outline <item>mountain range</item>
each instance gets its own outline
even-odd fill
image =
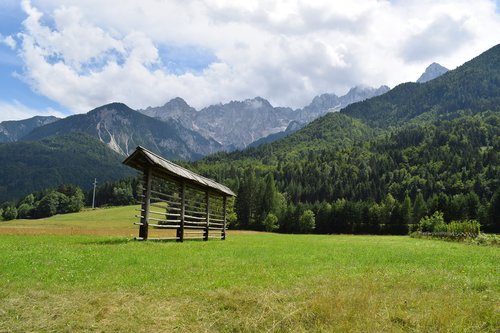
[[[176,121],[164,122],[144,115],[121,103],[113,103],[96,108],[86,114],[74,115],[35,129],[22,139],[32,141],[73,132],[81,132],[86,133],[98,139],[116,152],[125,156],[129,154],[140,144],[170,159],[177,159],[192,160],[217,151],[221,149],[221,145],[212,139],[208,139],[197,133],[185,128]]]
[[[329,112],[338,111],[350,104],[383,94],[390,89],[386,86],[382,86],[376,89],[364,86],[359,86],[351,89],[346,95],[339,97],[334,94],[323,94],[314,98],[311,103],[303,108],[294,110],[287,107],[274,107],[266,99],[259,97],[242,101],[233,101],[223,104],[212,105],[198,111],[190,106],[181,98],[174,98],[161,107],[152,107],[139,111],[149,116],[166,121],[174,120],[179,122],[185,127],[208,137],[213,138],[221,144],[226,151],[237,149],[243,149],[257,140],[286,130],[290,124],[295,123],[292,127],[299,128],[311,121]]]
[[[301,109],[274,107],[266,100],[260,97],[211,106],[197,111],[180,98],[175,98],[161,107],[136,111],[121,103],[114,103],[102,106],[83,114],[71,116],[63,119],[36,117],[30,120],[0,123],[1,133],[6,133],[4,141],[19,141],[0,144],[0,152],[3,156],[2,173],[0,180],[0,199],[16,198],[24,193],[64,182],[76,183],[86,189],[90,187],[90,181],[75,181],[83,175],[89,175],[90,179],[97,177],[101,181],[123,177],[131,173],[123,168],[112,169],[109,162],[103,163],[91,156],[87,159],[93,161],[89,173],[79,171],[71,178],[71,168],[62,169],[59,159],[66,163],[70,161],[85,160],[87,154],[84,148],[87,143],[89,153],[97,143],[113,152],[114,161],[127,154],[139,144],[167,158],[177,160],[194,160],[221,150],[241,149],[249,145],[254,146],[275,141],[295,133],[287,142],[302,145],[300,141],[305,133],[325,138],[336,137],[339,142],[351,142],[349,136],[359,132],[359,128],[348,133],[337,126],[323,128],[317,133],[311,133],[306,123],[320,116],[312,123],[323,122],[321,116],[351,105],[363,104],[367,102],[355,103],[376,96],[385,96],[390,88],[383,86],[377,89],[366,87],[354,87],[346,95],[339,97],[333,94],[325,94],[315,97],[310,104]],[[24,183],[16,182],[16,178],[23,174],[37,174],[41,170],[49,174],[55,173],[62,176],[47,177],[43,180],[35,181],[35,177]],[[78,152],[80,159],[68,155],[72,145],[78,146],[72,153]],[[105,172],[98,172],[103,169],[114,170],[113,176]],[[58,158],[44,158],[47,154]],[[335,133],[327,132],[333,129]]]

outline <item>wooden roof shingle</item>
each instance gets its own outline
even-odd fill
[[[226,196],[235,196],[237,195],[226,186],[218,183],[208,178],[199,175],[176,164],[150,151],[143,147],[138,146],[134,152],[126,158],[122,163],[126,165],[141,171],[145,171],[147,168],[152,167],[157,170],[178,179],[180,179],[197,186],[214,191]]]

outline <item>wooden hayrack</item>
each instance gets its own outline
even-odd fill
[[[200,239],[219,238],[224,240],[226,236],[227,206],[227,197],[236,195],[229,188],[214,181],[196,174],[169,161],[140,146],[122,163],[143,172],[143,190],[139,219],[139,235],[138,240],[165,240],[170,239],[182,242],[186,239]],[[148,237],[149,226],[160,229],[172,229],[176,231],[174,236],[155,238]]]

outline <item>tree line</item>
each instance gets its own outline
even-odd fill
[[[89,207],[92,206],[93,196],[93,189],[85,192],[79,187],[75,185],[62,185],[57,188],[30,193],[20,200],[16,202],[5,202],[0,206],[1,214],[4,220],[23,219],[33,219],[49,217],[58,214],[63,214],[81,211],[85,206]],[[138,193],[143,192],[138,177],[129,177],[121,180],[106,182],[96,188],[95,197],[95,207],[127,205],[137,203]]]
[[[470,219],[479,220],[485,232],[500,232],[500,190],[496,191],[490,201],[481,201],[478,195],[473,192],[449,195],[443,192],[435,193],[426,199],[421,191],[411,198],[407,192],[401,201],[389,193],[381,201],[359,201],[340,198],[333,201],[295,202],[289,199],[289,195],[278,191],[272,173],[268,173],[264,175],[256,175],[255,170],[249,167],[245,172],[240,184],[235,206],[238,219],[233,227],[237,228],[272,231],[277,231],[287,233],[307,233],[311,232],[325,234],[338,233],[361,234],[407,234],[412,231],[423,217],[439,212],[443,215],[445,222]]]
[[[300,221],[303,213],[309,209],[315,216],[316,232],[327,233],[406,233],[412,224],[417,223],[419,215],[442,211],[447,221],[469,218],[479,219],[485,231],[499,232],[498,193],[500,182],[500,115],[497,111],[473,114],[463,111],[449,117],[430,121],[417,120],[403,127],[381,130],[374,134],[370,129],[363,135],[364,128],[356,122],[348,123],[345,116],[334,114],[322,119],[320,133],[313,126],[300,133],[299,144],[289,144],[297,139],[293,136],[279,142],[229,154],[219,153],[195,164],[198,172],[227,184],[239,194],[236,203],[238,218],[237,227],[265,230],[264,222],[269,212],[277,217],[278,230],[284,232],[301,232]],[[357,140],[338,140],[343,137],[350,138],[354,131]],[[278,191],[276,196],[269,195],[269,188]],[[335,125],[339,119],[344,122],[341,128]],[[325,141],[323,131],[327,131],[330,138]],[[273,202],[277,202],[276,208],[267,209]],[[269,178],[275,179],[274,186],[269,185]]]

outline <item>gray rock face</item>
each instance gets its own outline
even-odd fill
[[[346,95],[339,97],[334,94],[324,94],[315,97],[309,105],[301,109],[294,110],[290,108],[280,107],[274,107],[265,99],[258,97],[241,101],[232,101],[228,103],[212,105],[197,111],[180,98],[173,99],[161,107],[152,107],[138,111],[148,115],[166,121],[176,120],[183,126],[199,133],[208,138],[213,138],[223,146],[225,150],[242,149],[246,147],[251,143],[276,133],[284,132],[293,121],[299,127],[329,112],[335,112],[352,103],[383,94],[389,90],[386,85],[379,88],[363,87],[352,88]]]
[[[434,79],[444,74],[449,71],[448,69],[444,67],[437,63],[433,63],[427,67],[425,71],[419,78],[416,82],[419,83],[424,83]]]
[[[147,116],[136,111],[121,103],[112,103],[97,108],[85,114],[71,116],[54,123],[39,127],[23,138],[27,140],[35,140],[54,135],[60,135],[72,132],[84,132],[97,138],[119,154],[128,155],[139,145],[170,159],[176,159],[193,160],[221,150],[222,146],[213,139],[208,139],[198,133],[187,129],[174,119],[166,122]]]
[[[26,135],[34,129],[41,126],[57,121],[59,118],[52,116],[36,116],[31,118],[23,120],[15,121],[4,121],[0,123],[0,142],[13,142],[18,140],[22,137]]]
[[[339,97],[334,94],[323,94],[314,98],[310,104],[302,109],[298,110],[299,115],[295,120],[303,123],[307,123],[329,112],[334,112],[339,111],[350,104],[368,99],[385,93],[391,89],[384,85],[378,88],[374,88],[365,86],[358,86],[351,88],[346,95]]]

